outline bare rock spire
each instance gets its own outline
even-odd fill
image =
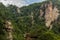
[[[59,12],[57,8],[55,6],[54,9],[51,1],[47,6],[46,10],[45,11],[45,23],[46,27],[48,27],[51,31],[52,27],[52,24],[51,23],[56,20],[57,20],[59,13],[57,12]]]

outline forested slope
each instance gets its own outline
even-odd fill
[[[13,29],[12,30],[12,34],[13,38],[11,39],[16,40],[60,40],[60,14],[57,19],[57,20],[54,21],[52,27],[52,28],[50,31],[49,28],[46,27],[45,22],[45,9],[48,9],[46,8],[45,8],[45,4],[46,4],[50,2],[50,1],[45,1],[43,2],[31,4],[28,6],[26,6],[19,8],[18,7],[14,5],[10,5],[7,7],[2,4],[1,2],[0,5],[0,40],[7,40],[7,37],[8,31],[6,31],[11,29],[7,28],[6,29],[5,23],[6,21],[10,21],[12,25]],[[59,15],[60,13],[60,1],[59,0],[55,1],[57,0],[53,1],[55,0],[51,1],[52,2],[53,6],[54,9],[54,6],[57,6],[58,11],[59,9]],[[44,13],[42,17],[41,15],[41,11],[40,11],[41,9],[43,13]],[[7,23],[6,25],[8,25]],[[48,4],[48,5],[49,5],[50,4]],[[42,7],[42,5],[43,5],[43,6]],[[9,30],[9,32],[10,32],[10,31]],[[9,39],[8,38],[8,40],[9,40]]]

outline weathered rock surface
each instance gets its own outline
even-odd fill
[[[44,10],[40,10],[40,16],[43,16],[44,13],[45,22],[46,27],[49,27],[47,28],[52,29],[52,21],[53,23],[56,19],[57,21],[57,19],[59,15],[59,11],[55,5],[54,8],[52,2],[48,2],[50,3],[43,5],[45,6],[45,10],[43,11]],[[45,11],[46,12],[44,12],[44,11]]]

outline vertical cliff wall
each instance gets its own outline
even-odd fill
[[[52,22],[54,22],[55,20],[57,20],[58,17],[59,16],[59,11],[56,6],[53,7],[53,5],[52,2],[49,2],[49,3],[44,4],[44,7],[41,8],[44,8],[45,10],[43,11],[43,10],[40,10],[40,16],[43,16],[44,13],[44,18],[45,18],[45,25],[46,25],[46,27],[48,27],[49,29],[52,29]],[[45,8],[44,7],[45,7]]]

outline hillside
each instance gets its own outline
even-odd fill
[[[31,4],[28,6],[26,6],[19,8],[18,7],[14,5],[10,5],[7,7],[5,7],[1,2],[0,5],[0,40],[60,40],[60,1],[59,0],[55,1],[57,0],[54,1],[54,0],[50,1],[45,1],[38,3]]]

